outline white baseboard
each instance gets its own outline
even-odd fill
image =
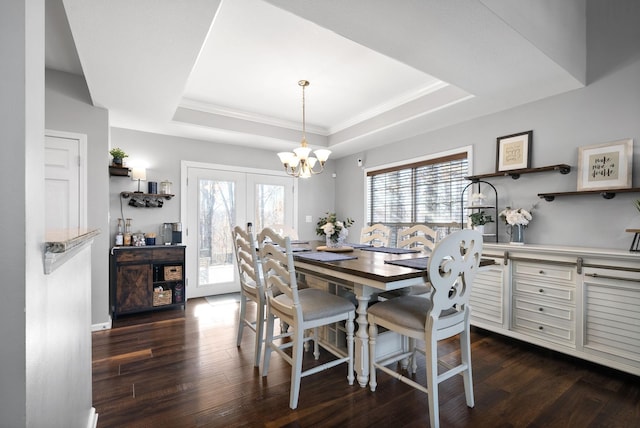
[[[90,411],[89,418],[87,424],[87,428],[97,428],[98,418],[98,413],[96,413],[96,410],[93,406]]]
[[[109,320],[107,322],[95,324],[92,324],[91,329],[92,332],[98,331],[111,329],[112,327],[112,320],[111,316],[109,316]]]

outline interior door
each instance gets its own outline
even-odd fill
[[[86,192],[85,188],[86,174],[86,137],[82,135],[71,134],[48,130],[45,134],[45,149],[44,153],[45,171],[45,194],[46,230],[65,230],[82,228],[86,227]]]
[[[255,232],[266,224],[281,223],[293,224],[295,210],[294,179],[258,173],[233,171],[219,167],[198,165],[186,167],[186,212],[182,217],[187,219],[186,237],[187,265],[186,271],[188,280],[187,297],[190,298],[235,292],[240,289],[231,236],[231,229],[236,225],[246,226],[247,222],[253,222]]]

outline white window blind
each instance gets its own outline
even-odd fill
[[[468,160],[466,151],[460,153],[395,167],[367,172],[368,200],[367,220],[369,224],[382,223],[395,229],[415,223],[426,223],[434,227],[451,227],[451,223],[458,223],[461,216],[461,194],[468,181],[464,179],[468,174]]]

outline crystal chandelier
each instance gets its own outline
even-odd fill
[[[280,160],[283,163],[286,173],[294,177],[308,178],[315,174],[321,173],[324,169],[324,165],[329,156],[331,151],[324,149],[314,150],[315,157],[310,155],[311,150],[308,146],[306,138],[305,107],[305,88],[310,85],[308,80],[301,80],[297,83],[302,87],[302,127],[303,133],[301,145],[292,152],[284,152],[278,153]],[[319,163],[320,169],[314,169],[315,165]]]

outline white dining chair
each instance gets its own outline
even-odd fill
[[[360,244],[370,244],[377,247],[388,247],[390,242],[391,230],[388,226],[378,223],[370,226],[366,226],[361,229],[361,233]]]
[[[435,246],[437,238],[436,231],[428,226],[423,224],[416,224],[412,226],[398,231],[397,242],[397,248],[404,248],[419,249],[421,252],[429,254]]]
[[[470,315],[469,298],[473,282],[479,266],[483,245],[482,236],[478,231],[466,229],[451,234],[436,245],[429,259],[427,267],[427,281],[431,283],[432,291],[429,298],[414,296],[402,296],[375,304],[368,308],[369,336],[370,374],[369,382],[371,391],[375,391],[377,384],[376,368],[419,390],[427,393],[431,427],[439,427],[438,384],[457,374],[462,374],[467,407],[474,408],[474,402],[470,340]],[[379,361],[375,360],[376,344],[379,326],[409,338],[409,349]],[[438,374],[438,356],[437,347],[438,341],[459,334],[460,354],[460,363]],[[410,374],[416,371],[417,341],[424,341],[426,366],[426,387],[412,379],[393,370],[390,365],[399,361],[410,359],[407,369]]]
[[[233,242],[240,282],[240,308],[237,335],[237,346],[240,347],[245,325],[255,332],[254,367],[259,367],[264,333],[264,326],[266,302],[266,298],[257,255],[255,240],[252,231],[237,226],[232,229]],[[247,316],[247,300],[255,302],[256,308],[255,318]]]
[[[423,224],[416,224],[412,226],[398,231],[397,244],[397,248],[402,248],[418,250],[424,255],[430,255],[434,248],[436,243],[436,231],[429,227]],[[387,299],[403,295],[425,295],[432,290],[429,284],[414,286],[398,290],[388,291],[379,295],[379,298]]]
[[[298,289],[290,238],[281,236],[270,228],[265,228],[258,234],[259,254],[265,282],[267,300],[266,331],[264,355],[261,370],[262,376],[267,376],[272,351],[276,352],[291,365],[290,408],[295,410],[298,406],[301,378],[347,362],[347,380],[349,385],[353,384],[355,377],[353,363],[355,305],[347,299],[316,288]],[[324,347],[318,337],[319,327],[333,324],[345,321],[346,341],[346,356],[330,347]],[[313,339],[313,351],[316,361],[320,355],[321,346],[336,357],[324,363],[303,369],[303,360],[304,344]],[[288,331],[283,331],[278,335],[274,335],[275,316],[289,326]],[[290,347],[292,352],[287,352]]]
[[[279,234],[284,237],[288,236],[293,240],[297,240],[299,239],[297,231],[291,226],[284,224],[273,224],[271,225],[265,226],[273,230]]]

